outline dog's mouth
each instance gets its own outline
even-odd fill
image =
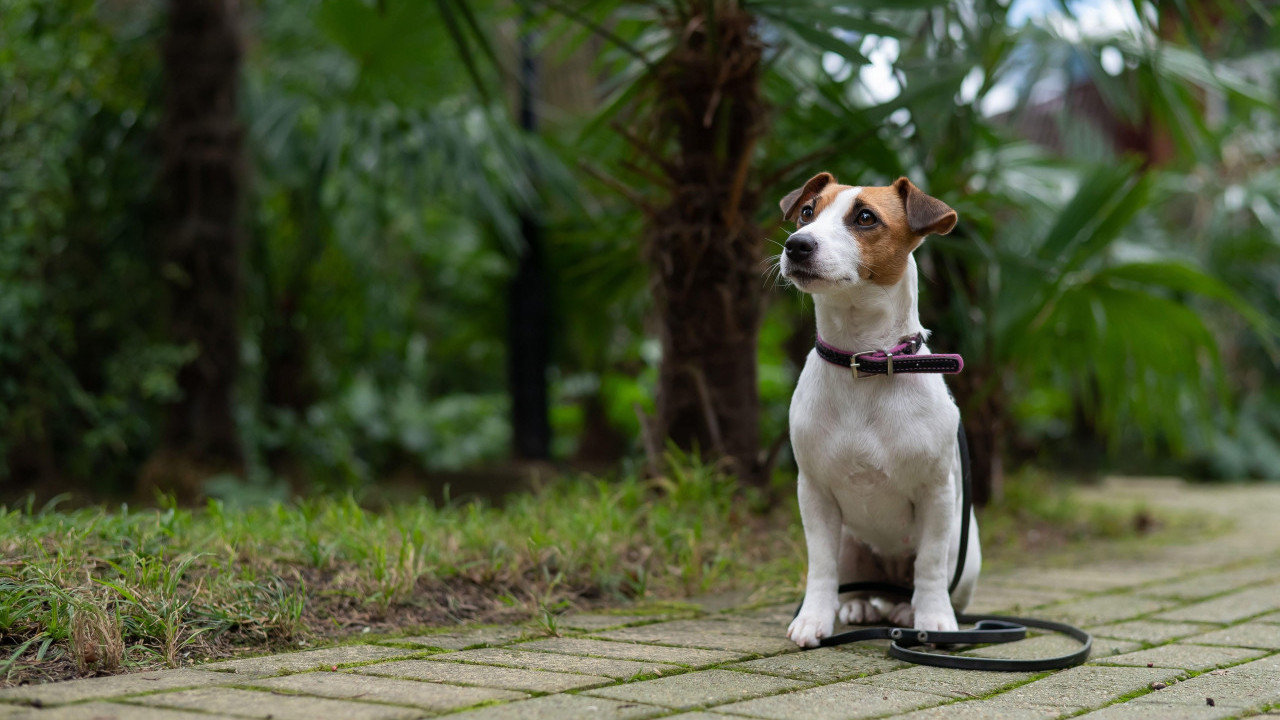
[[[826,280],[826,277],[802,269],[794,268],[789,268],[785,276],[789,281],[798,286],[813,282]]]

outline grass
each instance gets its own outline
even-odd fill
[[[693,458],[673,455],[665,477],[561,478],[534,494],[512,496],[500,508],[476,503],[436,506],[426,501],[394,504],[375,512],[348,495],[238,508],[214,500],[195,510],[164,505],[149,509],[91,507],[62,512],[55,504],[0,509],[0,685],[116,672],[133,667],[179,666],[200,659],[290,648],[376,633],[419,632],[466,622],[532,622],[533,632],[558,633],[557,617],[567,609],[662,601],[733,588],[766,588],[789,599],[800,593],[804,566],[803,538],[794,498],[768,503],[758,494],[740,492],[731,478]],[[1066,543],[1127,536],[1168,525],[1185,534],[1187,526],[1154,518],[1144,510],[1098,510],[1069,499],[1049,501],[1040,486],[1024,492],[1011,485],[1010,500],[981,513],[985,553],[993,557],[1025,550],[1033,533],[1048,533]]]

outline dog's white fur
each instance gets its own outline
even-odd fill
[[[805,601],[786,634],[798,645],[811,648],[833,633],[835,619],[852,624],[885,620],[925,630],[956,630],[956,610],[964,610],[974,592],[981,562],[976,521],[972,519],[963,580],[949,598],[948,588],[957,560],[962,499],[957,428],[960,414],[939,374],[903,374],[852,380],[851,371],[826,362],[811,350],[790,404],[791,441],[799,469],[798,492],[809,560]],[[917,270],[914,258],[908,256],[906,270],[897,282],[888,286],[863,278],[864,254],[845,218],[862,188],[843,189],[802,229],[817,238],[817,247],[803,264],[781,259],[782,276],[813,297],[818,331],[825,342],[850,352],[893,347],[903,337],[922,331],[917,311]],[[911,602],[895,606],[879,598],[837,597],[838,584],[856,580],[888,580],[915,586]]]

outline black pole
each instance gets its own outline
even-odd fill
[[[512,406],[513,450],[518,459],[548,459],[550,446],[550,429],[548,409],[547,376],[550,340],[548,288],[545,275],[541,223],[531,207],[521,212],[522,245],[515,274],[508,285],[508,374]],[[518,109],[520,128],[530,135],[537,132],[535,97],[537,74],[529,27],[531,15],[525,6],[519,43],[520,63],[519,105]]]

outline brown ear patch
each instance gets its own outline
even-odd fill
[[[954,228],[958,218],[957,213],[943,202],[923,192],[905,177],[900,177],[893,185],[904,206],[908,225],[913,233],[919,236],[923,236],[931,234],[946,235]]]
[[[794,220],[801,205],[814,195],[822,191],[827,185],[836,183],[834,176],[828,172],[823,172],[814,176],[801,187],[790,192],[780,200],[779,204],[783,214],[783,219],[789,222]]]

